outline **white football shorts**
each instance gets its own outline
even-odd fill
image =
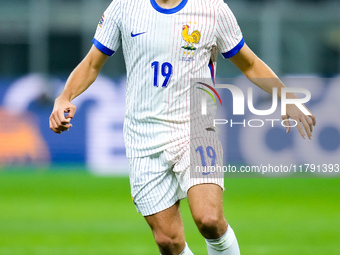
[[[187,197],[187,192],[192,186],[205,183],[211,183],[219,185],[224,191],[224,182],[223,173],[196,170],[202,166],[207,165],[209,166],[213,164],[223,166],[223,150],[221,144],[216,135],[202,138],[196,138],[165,150],[155,154],[144,157],[129,158],[131,195],[137,210],[144,216],[151,215],[162,211],[172,206],[178,201]]]

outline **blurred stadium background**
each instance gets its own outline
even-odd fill
[[[78,107],[73,129],[62,135],[53,134],[48,128],[48,118],[53,106],[53,100],[60,92],[68,75],[89,50],[96,26],[102,13],[111,1],[107,0],[0,0],[0,255],[39,254],[158,254],[151,233],[141,216],[136,213],[129,195],[129,185],[122,133],[125,98],[125,68],[121,49],[108,61],[96,83],[75,102]],[[224,134],[221,138],[225,148],[225,162],[256,164],[274,159],[285,164],[302,163],[340,163],[339,83],[340,65],[340,1],[334,0],[227,0],[238,20],[247,43],[258,55],[282,77],[304,77],[297,86],[304,86],[312,92],[313,97],[309,106],[316,115],[319,123],[312,142],[307,143],[298,137],[297,132],[285,137],[283,129],[262,129],[254,135],[251,130],[238,128]],[[339,179],[322,179],[323,175],[312,175],[319,178],[286,178],[226,179],[225,205],[226,213],[238,236],[243,254],[307,254],[340,254],[338,239],[340,232],[340,198]],[[196,230],[185,201],[183,211],[188,242],[196,254],[206,254],[204,242]],[[217,70],[218,77],[238,78],[241,74],[230,62],[220,59]],[[255,94],[257,100],[266,102],[262,94]],[[251,142],[244,137],[252,137]],[[250,153],[255,150],[263,153]]]

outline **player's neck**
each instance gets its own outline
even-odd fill
[[[161,7],[165,9],[170,9],[175,7],[179,5],[182,1],[183,0],[155,0],[156,3]]]

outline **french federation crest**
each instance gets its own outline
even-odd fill
[[[189,25],[184,25],[182,29],[182,35],[183,39],[186,43],[186,45],[181,47],[185,50],[183,50],[183,55],[181,59],[183,61],[194,61],[194,56],[196,49],[197,49],[195,45],[198,44],[201,38],[201,34],[198,30],[194,30],[194,31],[190,33],[189,31],[190,27]],[[191,23],[190,21],[189,24]]]
[[[189,25],[185,25],[184,24],[182,33],[183,39],[187,44],[188,45],[181,47],[187,50],[196,50],[194,44],[198,44],[200,40],[201,36],[200,32],[197,30],[193,31],[190,35],[189,32],[190,25],[189,27]]]

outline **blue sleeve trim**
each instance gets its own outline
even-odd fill
[[[226,58],[230,58],[237,54],[244,45],[245,43],[244,38],[242,38],[242,39],[234,48],[229,51],[225,53],[222,53],[223,57]]]
[[[94,38],[92,41],[92,42],[96,48],[105,54],[109,56],[112,56],[115,52],[103,45],[98,41]]]

